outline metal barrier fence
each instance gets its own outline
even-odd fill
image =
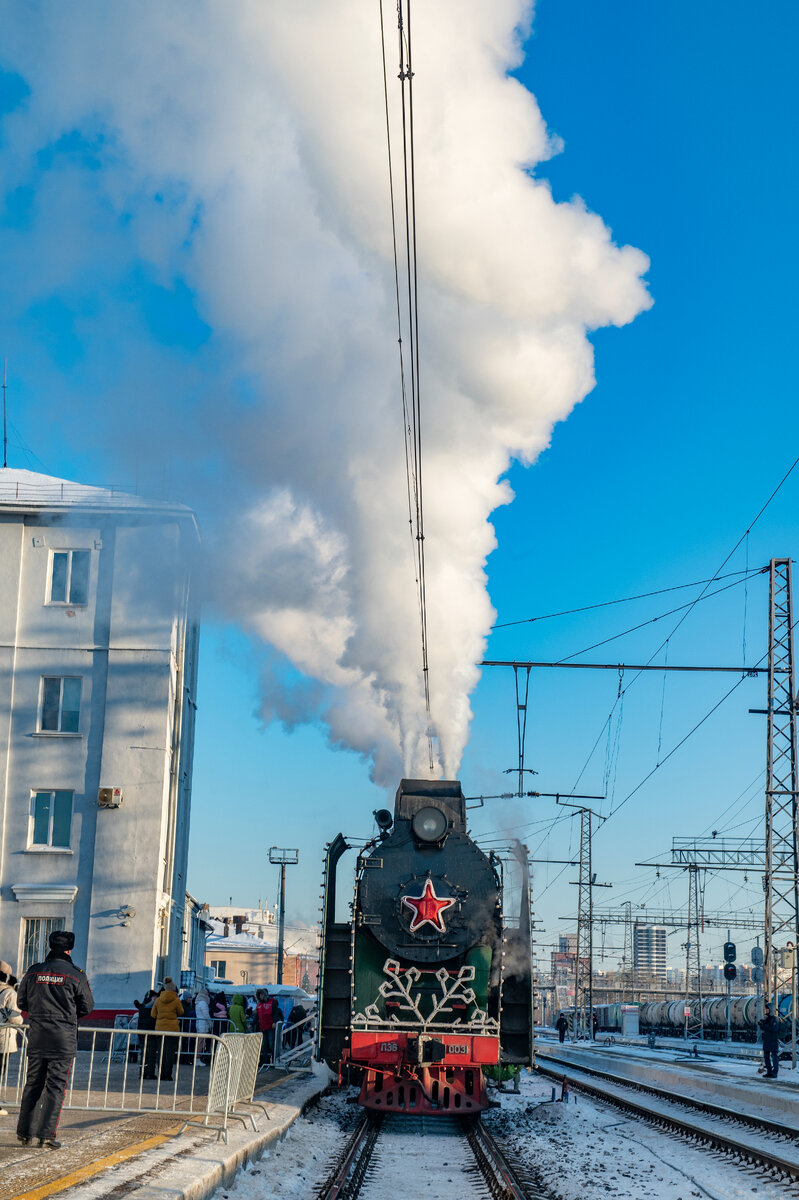
[[[277,1024],[275,1030],[275,1047],[274,1060],[275,1064],[289,1070],[310,1066],[315,1039],[316,1020],[317,1012],[313,1012],[304,1019],[292,1025]],[[304,1041],[305,1033],[310,1033],[310,1041]]]
[[[229,1119],[254,1122],[252,1114],[235,1113],[236,1104],[253,1102],[263,1038],[258,1034],[196,1034],[79,1027],[80,1044],[90,1043],[88,1049],[79,1049],[71,1068],[63,1108],[92,1111],[173,1114],[186,1118],[182,1128],[198,1124],[209,1127],[212,1116],[219,1119],[218,1133],[226,1142]],[[27,1061],[27,1026],[18,1029],[21,1041],[19,1052],[5,1055],[0,1072],[0,1101],[13,1107],[19,1104],[25,1081]]]

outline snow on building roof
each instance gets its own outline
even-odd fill
[[[265,935],[243,932],[238,934],[232,931],[225,937],[223,923],[212,917],[210,923],[215,931],[206,938],[206,951],[250,952],[248,951],[275,953],[278,935],[278,925],[263,925],[259,927]],[[316,954],[318,932],[315,926],[287,925],[285,931],[285,954]]]
[[[275,922],[277,909],[272,910],[268,907],[255,909],[238,906],[230,906],[208,905],[208,911],[211,919],[221,921],[226,918],[232,922],[235,917],[243,917],[245,924],[270,925]]]
[[[227,937],[220,935],[209,935],[206,940],[206,950],[211,951],[223,950],[228,951],[265,952],[274,953],[276,948],[276,941],[262,939],[246,934],[234,934]]]
[[[186,506],[172,501],[154,501],[114,487],[98,487],[74,482],[20,468],[0,468],[0,509],[24,510],[41,509],[90,508],[112,510],[134,510],[175,514],[189,518],[193,517],[192,510]]]

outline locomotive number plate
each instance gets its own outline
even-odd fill
[[[461,1044],[452,1044],[446,1046],[446,1053],[456,1055],[460,1054],[464,1055],[468,1054],[468,1046]]]
[[[384,1042],[380,1044],[380,1052],[397,1052],[398,1048],[397,1042]]]

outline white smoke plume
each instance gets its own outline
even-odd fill
[[[163,460],[177,446],[182,462],[175,478],[207,529],[213,598],[221,610],[285,657],[264,669],[265,715],[326,721],[332,740],[366,755],[379,782],[428,773],[419,626],[408,520],[397,359],[378,6],[366,0],[191,0],[64,0],[6,4],[0,62],[26,79],[31,94],[4,122],[4,190],[24,189],[49,153],[56,165],[37,177],[28,224],[0,235],[7,280],[13,270],[16,289],[3,300],[5,319],[59,298],[80,347],[80,388],[52,366],[52,387],[86,409],[97,445],[112,446],[122,461]],[[648,261],[638,250],[613,245],[609,229],[579,201],[556,204],[534,167],[558,150],[531,95],[512,77],[533,12],[520,0],[427,0],[414,6],[413,49],[419,251],[425,509],[432,707],[442,772],[456,776],[471,717],[469,701],[492,615],[483,565],[495,542],[489,514],[512,497],[501,477],[514,456],[531,463],[548,442],[552,429],[593,387],[593,357],[586,330],[629,322],[650,303],[641,279]],[[197,354],[150,343],[129,299],[142,272],[168,291],[187,287],[210,333]],[[395,8],[385,0],[392,105],[398,101]],[[317,683],[281,693],[285,659]]]

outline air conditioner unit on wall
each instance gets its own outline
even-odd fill
[[[122,803],[124,798],[120,788],[99,788],[98,793],[98,807],[103,808],[118,808]]]

